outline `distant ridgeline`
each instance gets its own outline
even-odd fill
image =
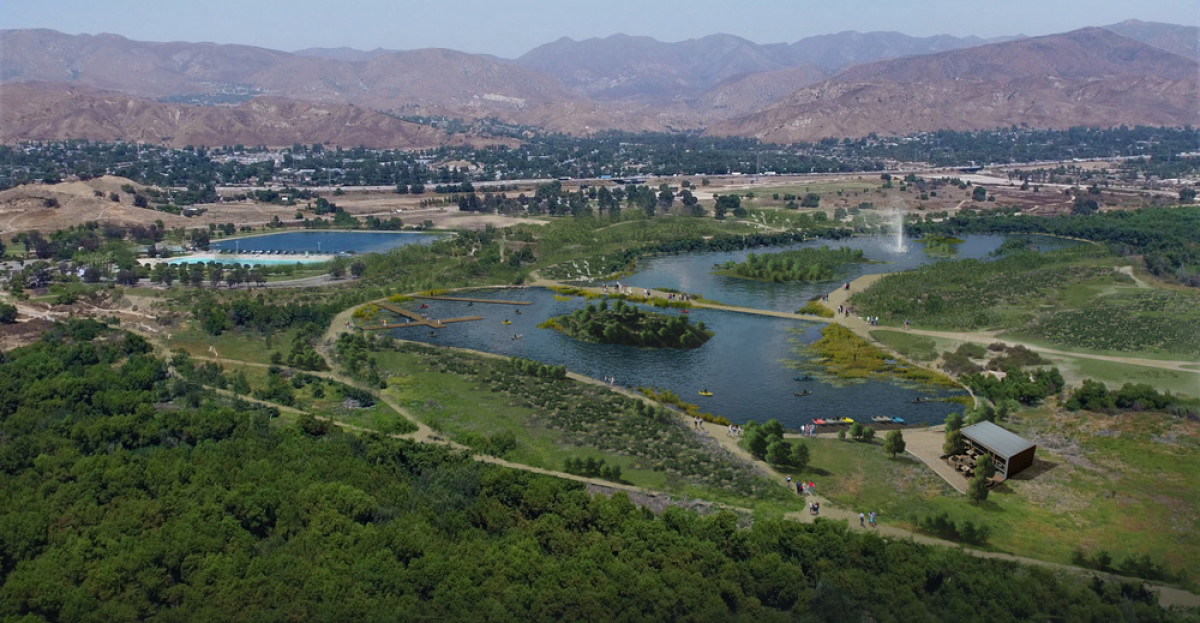
[[[713,274],[758,281],[777,282],[806,281],[821,281],[831,279],[840,266],[847,263],[865,263],[871,261],[864,257],[862,250],[854,250],[844,247],[834,250],[822,245],[819,249],[808,248],[757,255],[751,252],[743,263],[730,261],[717,266]]]
[[[541,324],[539,328],[552,328],[581,341],[655,348],[696,348],[701,346],[713,336],[713,332],[706,329],[702,321],[692,325],[686,315],[668,315],[645,311],[619,300],[610,308],[606,299],[596,305],[589,305],[570,314],[549,319]]]

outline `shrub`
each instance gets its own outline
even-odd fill
[[[969,342],[961,343],[954,353],[972,359],[981,359],[986,357],[987,349],[983,346],[979,344]]]

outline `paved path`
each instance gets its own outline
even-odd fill
[[[960,493],[966,494],[968,482],[966,478],[947,463],[941,459],[942,454],[942,446],[945,440],[945,434],[942,426],[937,429],[917,429],[904,431],[905,451],[920,460]]]

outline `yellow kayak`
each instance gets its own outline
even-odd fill
[[[714,394],[710,391],[704,390],[702,390],[698,393],[702,396],[711,396]]]
[[[504,325],[510,325],[511,323],[511,321],[507,320],[503,320],[502,323]]]
[[[846,423],[853,423],[856,421],[849,417],[843,417],[842,419],[841,417],[841,422]]]

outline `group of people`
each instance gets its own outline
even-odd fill
[[[667,300],[670,301],[678,300],[681,301],[689,301],[690,299],[689,295],[685,293],[681,293],[677,294],[668,292],[667,296]]]
[[[801,427],[801,435],[808,437],[815,437],[816,424],[806,424]]]
[[[727,436],[737,439],[742,437],[742,428],[740,425],[736,425],[730,424],[728,428]]]
[[[615,377],[609,376],[605,376],[604,378],[604,382],[608,383],[610,386],[615,385]]]
[[[618,281],[613,286],[617,294],[621,294],[632,295],[632,288],[626,286],[622,286]],[[606,294],[608,293],[608,289],[609,287],[607,283],[602,283],[602,292]]]
[[[871,527],[876,527],[876,513],[872,511],[865,515],[861,511],[859,515],[860,527],[866,527],[867,524]]]

